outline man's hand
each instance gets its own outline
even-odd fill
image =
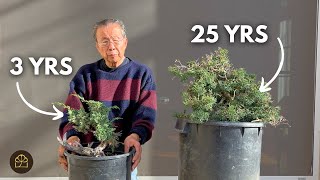
[[[67,171],[68,169],[68,165],[67,160],[64,154],[65,150],[64,146],[60,145],[58,149],[58,153],[59,157],[58,158],[58,162],[63,169]],[[76,142],[80,143],[80,139],[76,136],[72,136],[68,138],[67,143],[74,146],[77,146],[77,143]]]
[[[136,152],[132,160],[133,165],[132,166],[132,170],[134,170],[138,165],[140,163],[142,150],[141,145],[139,141],[139,135],[135,134],[137,133],[133,133],[127,137],[126,138],[124,142],[125,149],[125,153],[128,153],[130,148],[130,147],[134,147],[136,151]]]

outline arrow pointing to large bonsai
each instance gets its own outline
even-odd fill
[[[63,118],[63,113],[59,110],[53,105],[53,110],[54,108],[55,112],[56,113],[43,111],[35,107],[28,102],[26,101],[21,92],[19,87],[19,83],[17,82],[16,81],[16,85],[18,93],[23,101],[28,107],[37,112],[42,114],[54,116],[52,120],[56,120],[61,118],[62,116]]]
[[[280,72],[282,68],[284,60],[284,52],[282,43],[279,37],[277,39],[280,45],[281,51],[281,60],[278,68],[275,74],[269,82],[264,85],[264,78],[262,77],[261,85],[260,86],[259,91],[262,92],[266,92],[271,90],[270,86],[269,88],[268,86],[276,79]]]

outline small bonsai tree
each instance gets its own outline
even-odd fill
[[[111,120],[108,117],[109,112],[113,109],[119,109],[117,106],[107,107],[101,102],[92,100],[86,100],[82,97],[76,94],[72,94],[77,97],[88,106],[88,110],[87,112],[83,106],[79,109],[74,109],[62,103],[54,103],[60,105],[67,109],[68,113],[68,118],[69,122],[73,123],[73,127],[74,127],[76,131],[80,132],[85,134],[92,131],[94,135],[100,143],[96,148],[91,148],[92,143],[87,146],[89,147],[84,147],[80,144],[77,146],[72,146],[58,138],[58,140],[65,148],[69,150],[77,153],[81,155],[92,156],[105,156],[104,150],[107,146],[111,148],[112,152],[118,145],[118,140],[121,133],[116,133],[112,122],[120,118],[115,118]]]
[[[173,75],[179,78],[186,88],[182,93],[182,100],[186,110],[182,113],[176,114],[176,118],[184,118],[195,123],[203,123],[209,120],[220,121],[232,121],[245,122],[260,121],[274,125],[276,125],[285,120],[280,114],[280,108],[272,105],[271,96],[268,92],[260,92],[259,87],[260,83],[256,82],[255,75],[249,74],[242,68],[235,69],[229,61],[227,49],[220,48],[213,53],[206,55],[198,60],[194,60],[187,62],[185,66],[177,59],[175,66],[170,66],[168,69]]]

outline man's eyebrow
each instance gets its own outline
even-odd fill
[[[100,41],[110,41],[110,39],[105,37],[101,38],[96,40]]]
[[[122,39],[122,37],[116,36],[111,36],[112,39],[118,39],[116,40],[121,39]]]
[[[121,37],[117,36],[112,36],[111,39],[114,40],[118,40],[123,39]],[[104,37],[103,37],[99,40],[110,40],[110,38]]]

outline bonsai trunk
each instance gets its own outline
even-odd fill
[[[61,145],[65,147],[66,150],[76,153],[80,155],[92,157],[98,157],[105,156],[104,149],[107,147],[108,143],[107,141],[103,141],[95,148],[91,148],[90,144],[88,147],[84,147],[79,143],[75,146],[69,145],[66,141],[62,141],[58,136],[57,139]]]

